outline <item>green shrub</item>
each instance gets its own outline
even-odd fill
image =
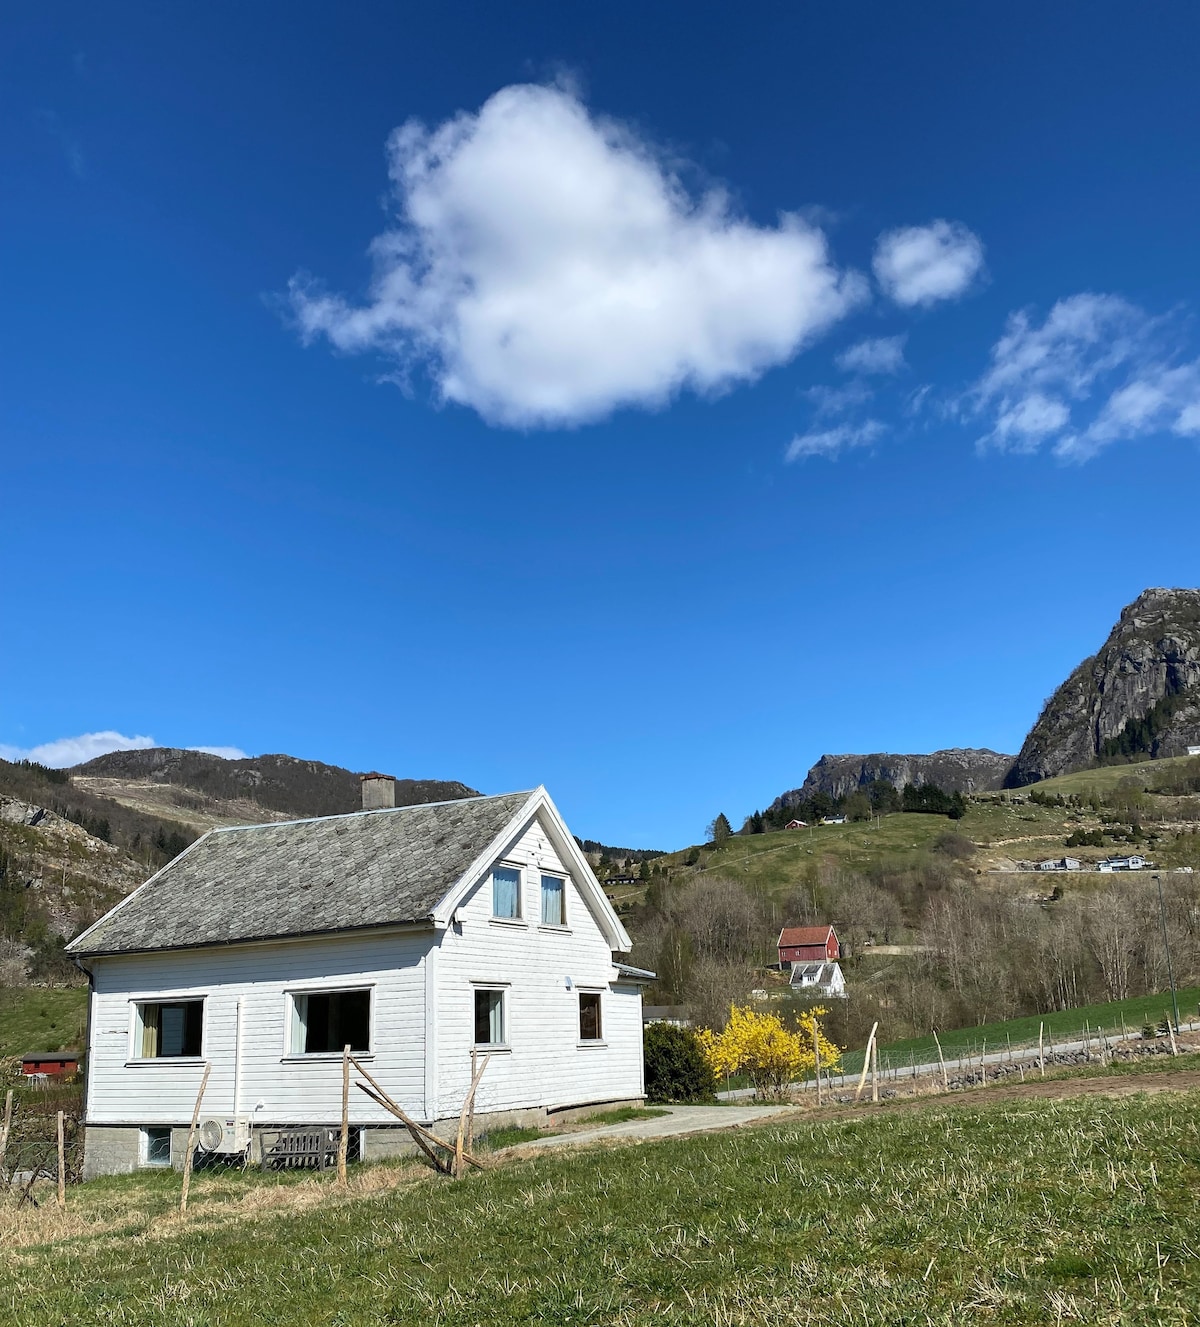
[[[663,1023],[650,1023],[644,1029],[645,1088],[648,1100],[654,1102],[707,1102],[714,1100],[716,1084],[713,1072],[692,1029]]]

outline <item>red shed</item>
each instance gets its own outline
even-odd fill
[[[833,927],[829,925],[810,927],[785,927],[781,930],[778,941],[779,964],[786,965],[797,962],[836,962],[840,957],[840,946]]]
[[[22,1073],[27,1076],[43,1075],[65,1077],[77,1073],[79,1066],[80,1052],[76,1050],[30,1053],[22,1056]]]

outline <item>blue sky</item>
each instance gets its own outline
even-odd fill
[[[10,19],[0,69],[4,320],[0,401],[4,646],[0,653],[0,751],[61,759],[124,739],[288,754],[501,790],[546,783],[578,834],[665,848],[696,840],[717,810],[739,819],[798,781],[821,753],[982,745],[1014,752],[1043,700],[1143,587],[1199,583],[1200,369],[1196,50],[1200,17],[1190,5],[1047,5],[440,6],[62,5]]]

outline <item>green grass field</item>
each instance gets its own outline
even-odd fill
[[[986,1049],[988,1053],[1037,1045],[1040,1024],[1044,1023],[1046,1044],[1081,1040],[1087,1030],[1119,1035],[1123,1028],[1134,1034],[1147,1022],[1156,1024],[1171,1007],[1170,992],[1020,1018],[992,1024],[951,1030],[939,1034],[945,1059],[950,1062],[962,1057],[978,1057]],[[880,1066],[901,1068],[911,1063],[936,1063],[937,1049],[931,1035],[888,1043],[880,1041]],[[1200,986],[1178,989],[1177,996],[1181,1020],[1196,1019],[1200,1002]],[[862,1065],[862,1049],[852,1049],[842,1056],[846,1072],[859,1072]]]
[[[1124,780],[1133,779],[1143,788],[1151,787],[1166,770],[1183,765],[1193,758],[1185,755],[1157,760],[1150,760],[1121,765],[1104,766],[1059,776],[1025,788],[1013,790],[1018,795],[1027,794],[1034,787],[1049,794],[1061,794],[1066,796],[1072,793],[1085,794],[1094,788],[1102,792],[1115,790]]]
[[[87,998],[87,988],[48,989],[36,988],[0,988],[0,1058],[20,1055],[33,1051],[50,1051],[82,1046],[85,1029]]]
[[[72,1189],[66,1213],[0,1208],[0,1316],[13,1327],[119,1323],[124,1327],[259,1327],[260,1323],[357,1327],[381,1324],[559,1324],[563,1327],[796,1323],[819,1327],[855,1323],[1120,1323],[1138,1327],[1195,1323],[1200,1294],[1195,1195],[1200,1184],[1200,1093],[1025,1101],[979,1097],[824,1119],[808,1115],[776,1126],[514,1161],[459,1183],[431,1178],[414,1166],[361,1168],[345,1197],[327,1179],[197,1173],[186,1222],[174,1215],[179,1176],[144,1173]]]

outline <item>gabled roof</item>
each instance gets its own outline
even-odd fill
[[[561,854],[576,847],[544,789],[299,821],[211,830],[69,945],[68,953],[81,956],[182,948],[432,921],[458,897],[506,846],[508,828],[540,812],[549,820]],[[599,896],[598,907],[612,912],[584,859],[576,851],[571,863],[580,888]],[[613,913],[609,927],[615,948],[628,949],[628,939]]]
[[[804,946],[824,946],[832,932],[834,927],[827,925],[811,927],[786,927],[781,930],[777,944],[778,948]]]

